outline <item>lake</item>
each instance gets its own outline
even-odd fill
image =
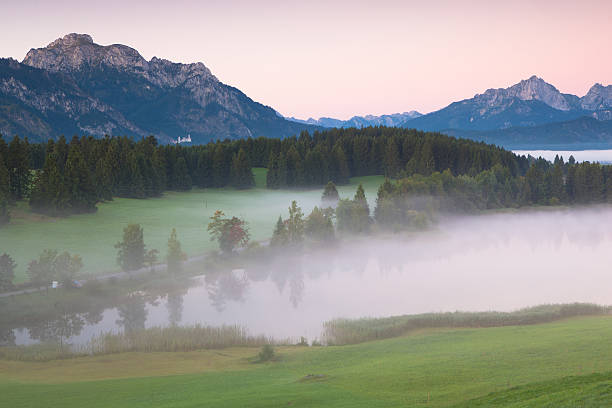
[[[278,339],[306,337],[311,340],[320,336],[323,322],[338,317],[353,318],[444,311],[508,311],[544,303],[589,302],[612,305],[612,207],[525,212],[442,219],[437,231],[344,241],[336,248],[311,250],[301,255],[287,255],[253,265],[194,278],[191,286],[168,295],[152,296],[138,292],[125,304],[100,311],[98,318],[74,315],[68,342],[83,345],[93,336],[102,332],[174,324],[243,325],[253,334],[266,334]],[[53,322],[46,322],[42,328],[15,328],[16,344],[28,344],[57,335]]]
[[[513,153],[520,155],[530,155],[534,157],[542,157],[550,161],[553,161],[556,155],[562,156],[566,162],[572,155],[579,162],[587,161],[605,163],[612,163],[612,150],[589,150],[567,151],[545,150],[514,150]]]

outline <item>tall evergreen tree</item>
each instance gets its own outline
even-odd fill
[[[112,168],[110,163],[105,155],[98,160],[96,164],[95,172],[94,176],[95,182],[96,196],[98,200],[111,201],[113,197],[113,183]]]
[[[255,183],[254,177],[245,151],[241,148],[238,153],[234,157],[232,162],[231,181],[232,186],[238,189],[245,189],[253,187]]]
[[[167,267],[169,272],[176,275],[178,273],[182,271],[183,262],[186,256],[182,251],[180,242],[177,237],[176,230],[174,227],[168,240]]]
[[[4,253],[5,254],[0,255],[0,292],[9,290],[13,288],[13,280],[14,280],[16,264],[12,258],[8,254]]]
[[[279,179],[280,165],[278,156],[275,152],[271,152],[269,158],[267,167],[266,182],[266,187],[270,189],[276,189],[280,188],[280,177]]]
[[[286,246],[289,242],[288,231],[286,223],[280,215],[275,227],[270,243],[271,246],[273,247]]]
[[[296,201],[294,200],[289,208],[289,217],[287,221],[287,225],[288,239],[289,243],[295,245],[299,244],[303,241],[304,235],[304,224],[303,213],[300,207],[298,206]]]
[[[399,150],[398,143],[395,137],[392,137],[388,139],[386,146],[384,159],[385,169],[385,177],[392,178],[396,178],[401,170],[400,159],[400,155]]]
[[[97,197],[91,174],[84,159],[78,142],[71,144],[65,167],[64,183],[69,195],[69,201],[68,206],[71,211],[76,213],[85,212],[91,212],[96,210]]]
[[[143,236],[143,228],[138,224],[129,224],[123,231],[123,239],[114,246],[118,251],[117,261],[124,271],[130,271],[138,269],[142,267],[144,263],[145,252],[146,252]]]
[[[339,185],[346,184],[349,182],[350,173],[345,153],[340,143],[336,143],[333,148],[331,155],[332,155],[332,160],[330,173],[330,177],[333,182]]]
[[[10,184],[9,173],[5,165],[5,163],[1,153],[0,154],[0,226],[7,224],[10,220],[9,204],[10,192]]]
[[[173,186],[178,190],[190,190],[192,187],[192,182],[188,169],[186,161],[184,157],[179,157],[176,162],[174,169],[174,179]]]
[[[340,199],[336,186],[333,181],[329,181],[325,187],[321,197],[322,207],[335,207]]]
[[[7,168],[10,176],[10,186],[11,198],[14,200],[20,200],[26,197],[28,190],[31,177],[30,169],[29,148],[27,140],[22,141],[18,136],[15,136],[8,146]]]

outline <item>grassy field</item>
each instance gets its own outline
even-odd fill
[[[5,407],[218,407],[316,407],[386,407],[409,406],[446,407],[453,406],[550,407],[602,407],[612,405],[612,352],[612,317],[577,318],[539,325],[472,329],[427,329],[407,336],[347,346],[302,348],[298,347],[277,348],[278,361],[261,364],[252,363],[259,349],[243,348],[183,353],[133,353],[38,363],[0,361],[0,394]]]
[[[163,197],[142,200],[118,198],[111,202],[99,204],[97,213],[60,218],[43,217],[30,213],[26,203],[20,203],[9,225],[0,229],[0,253],[7,252],[18,262],[16,282],[24,282],[27,264],[43,250],[48,248],[80,254],[84,262],[84,271],[92,275],[117,270],[115,243],[121,239],[123,228],[130,223],[139,223],[144,227],[145,243],[150,248],[157,248],[164,257],[166,250],[167,240],[172,228],[176,228],[184,251],[189,255],[199,254],[214,247],[206,230],[208,219],[217,208],[223,210],[226,214],[244,217],[249,222],[253,240],[264,240],[269,238],[279,214],[285,215],[292,200],[297,200],[305,212],[319,204],[322,188],[310,190],[265,190],[265,169],[255,169],[257,188],[248,190],[222,189],[195,189],[189,192],[166,192]],[[383,180],[382,176],[369,176],[352,179],[350,185],[339,187],[341,197],[352,197],[358,184],[362,182],[373,209],[378,186]]]

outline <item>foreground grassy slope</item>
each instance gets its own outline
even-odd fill
[[[608,373],[612,368],[612,318],[607,316],[574,319],[540,325],[478,329],[444,329],[421,331],[408,336],[350,346],[300,349],[296,347],[279,349],[280,361],[254,365],[248,358],[257,354],[257,349],[229,349],[216,352],[127,354],[42,363],[0,362],[0,394],[7,407],[150,407],[217,407],[323,406],[335,407],[455,406],[493,406],[516,407],[542,406],[542,402],[570,400],[575,403],[551,405],[591,407],[610,406],[612,398],[609,391],[611,374],[595,376],[591,373]],[[308,379],[307,374],[324,375]]]
[[[222,189],[195,189],[189,192],[167,192],[162,197],[142,200],[118,198],[111,202],[99,204],[97,213],[71,216],[66,218],[46,218],[30,213],[25,203],[20,203],[11,224],[0,229],[0,253],[8,252],[18,262],[16,282],[25,281],[27,264],[45,249],[50,248],[62,251],[67,250],[82,255],[86,272],[92,274],[101,273],[117,269],[115,243],[120,240],[123,228],[130,223],[139,223],[144,227],[145,242],[149,248],[159,248],[161,256],[165,256],[167,240],[172,228],[176,228],[184,251],[189,255],[197,255],[214,247],[206,230],[206,225],[215,210],[220,209],[229,215],[242,216],[249,222],[253,240],[264,240],[269,238],[279,214],[285,215],[292,199],[297,200],[305,212],[319,204],[322,188],[307,190],[265,190],[265,169],[255,169],[257,188],[248,190]],[[363,183],[367,195],[373,207],[378,187],[383,180],[382,176],[369,176],[352,179],[350,185],[340,187],[339,191],[342,197],[353,197],[358,183]]]

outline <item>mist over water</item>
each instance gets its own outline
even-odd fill
[[[562,210],[509,213],[440,219],[438,228],[427,232],[366,237],[342,240],[336,247],[306,251],[300,254],[287,254],[232,270],[211,273],[195,279],[191,287],[152,299],[144,294],[135,294],[127,304],[101,311],[99,316],[90,317],[67,341],[81,345],[100,332],[129,330],[154,326],[182,325],[199,323],[217,326],[238,324],[247,327],[252,334],[266,334],[279,339],[304,336],[311,340],[320,337],[323,322],[338,317],[356,318],[443,311],[508,311],[544,303],[589,302],[612,305],[612,206]],[[28,329],[15,330],[17,344],[36,342]]]

